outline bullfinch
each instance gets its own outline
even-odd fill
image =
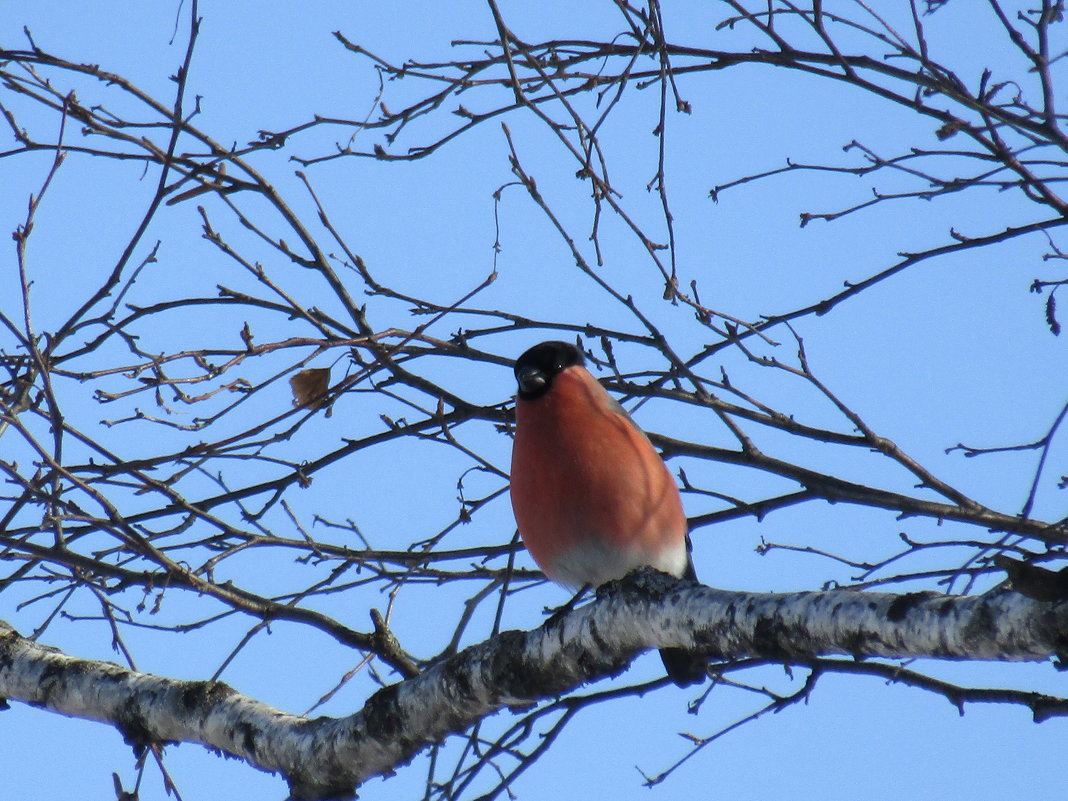
[[[549,341],[530,348],[516,361],[514,370],[518,385],[515,434],[511,466],[511,500],[520,535],[536,563],[550,579],[569,587],[599,586],[646,565],[678,577],[696,579],[689,551],[687,522],[676,483],[658,453],[627,413],[585,368],[583,352],[567,342]],[[669,676],[680,688],[704,681],[707,662],[686,649],[664,648],[660,652]]]

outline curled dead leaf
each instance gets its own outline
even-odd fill
[[[299,372],[290,378],[290,383],[294,398],[293,402],[296,407],[316,410],[322,408],[326,402],[326,395],[330,379],[330,368],[309,368]]]

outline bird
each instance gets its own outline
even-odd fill
[[[572,589],[600,586],[645,565],[696,582],[688,536],[688,526],[675,480],[646,435],[585,367],[585,356],[577,346],[563,341],[546,341],[527,349],[514,363],[517,384],[516,421],[511,464],[510,493],[514,515],[524,545],[547,578]],[[664,648],[659,651],[670,679],[681,688],[702,682],[707,674],[707,661],[688,649]]]

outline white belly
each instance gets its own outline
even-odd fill
[[[607,545],[596,539],[591,538],[570,549],[566,555],[555,560],[550,578],[559,583],[575,589],[588,584],[597,587],[609,581],[621,578],[639,567],[649,566],[678,577],[685,573],[688,561],[688,556],[685,541],[678,543],[677,547],[661,549],[657,554],[639,547],[623,548]]]

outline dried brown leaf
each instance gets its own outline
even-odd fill
[[[296,407],[316,410],[322,408],[326,401],[326,394],[330,380],[330,368],[308,368],[291,377],[290,382],[294,398],[293,402]]]

